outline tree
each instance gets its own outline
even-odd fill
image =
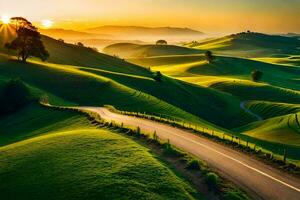
[[[154,80],[155,80],[159,82],[161,82],[163,76],[161,72],[159,71],[158,71],[154,74],[154,78],[153,76]]]
[[[205,57],[208,62],[211,63],[213,61],[214,57],[211,51],[206,51],[205,53]]]
[[[78,42],[77,45],[77,46],[84,47],[84,44],[82,42]]]
[[[18,59],[18,60],[22,59],[22,62],[26,62],[28,58],[32,56],[35,57],[39,58],[43,61],[47,60],[49,56],[49,54],[45,48],[43,43],[41,39],[41,36],[36,27],[35,27],[28,21],[24,18],[20,17],[13,17],[15,18],[11,18],[11,22],[14,26],[15,24],[15,29],[17,36],[11,43],[6,43],[5,46],[6,48],[17,51]]]
[[[255,82],[259,82],[262,78],[263,76],[263,72],[262,72],[258,70],[253,70],[251,73],[252,80]]]
[[[158,40],[156,43],[156,45],[167,45],[168,44],[166,40]]]

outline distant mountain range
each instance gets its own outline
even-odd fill
[[[133,35],[154,36],[168,36],[166,37],[175,36],[203,36],[204,33],[202,32],[187,28],[166,27],[151,27],[131,26],[99,26],[101,27],[91,28],[83,31],[96,34],[100,34],[119,35],[128,36]]]
[[[110,38],[113,36],[103,34],[99,34],[89,33],[81,31],[68,30],[64,29],[40,29],[40,32],[44,35],[46,35],[56,39],[75,40],[82,39],[86,39],[103,38]]]
[[[180,42],[195,40],[203,38],[205,34],[199,31],[187,28],[161,27],[152,28],[150,27],[128,26],[102,26],[94,28],[86,29],[78,31],[73,30],[59,29],[40,29],[40,32],[44,35],[57,39],[62,39],[68,42],[74,43],[75,42],[81,42],[86,45],[98,48],[100,50],[104,47],[116,43],[125,42],[142,44],[145,43],[155,43],[157,40],[162,39],[166,40],[170,43],[174,44]]]

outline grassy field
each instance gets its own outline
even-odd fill
[[[0,182],[6,184],[0,184],[1,197],[5,199],[128,199],[193,199],[198,198],[196,191],[150,153],[148,149],[119,134],[113,133],[106,129],[100,129],[90,124],[88,120],[74,113],[49,110],[34,104],[10,116],[0,119],[0,142]]]
[[[186,47],[198,49],[203,50],[211,50],[220,53],[224,55],[239,56],[251,58],[254,57],[261,57],[261,55],[272,57],[280,57],[292,54],[298,55],[299,53],[300,40],[296,38],[290,37],[286,37],[275,35],[270,35],[259,33],[250,32],[248,33],[242,33],[234,34],[220,38],[213,39],[202,42],[194,42],[185,44]]]
[[[297,122],[292,109],[300,104],[300,80],[298,76],[300,71],[297,62],[298,57],[295,55],[298,43],[291,44],[294,40],[281,37],[250,33],[245,33],[203,42],[200,50],[194,49],[199,47],[198,42],[190,44],[190,48],[168,45],[163,46],[149,45],[117,44],[110,47],[114,50],[136,55],[126,61],[96,52],[91,49],[63,43],[47,37],[42,37],[51,55],[49,62],[44,63],[34,60],[25,65],[11,60],[2,50],[0,69],[0,80],[8,80],[12,78],[20,78],[39,95],[48,94],[51,103],[58,105],[73,105],[94,106],[113,105],[116,109],[166,116],[186,121],[213,129],[248,137],[252,142],[256,142],[271,150],[275,150],[284,145],[299,150],[299,146],[297,141],[299,137],[297,123],[290,130],[289,126],[291,122]],[[282,131],[272,137],[270,131],[279,128],[263,128],[270,127],[271,122],[266,121],[275,117],[282,117],[284,122],[280,126]],[[260,83],[252,82],[250,74],[255,68],[263,72],[263,78]],[[244,58],[237,54],[226,54],[228,49],[243,54],[249,52],[258,47],[264,50],[255,52],[255,57],[248,56]],[[207,49],[211,49],[216,56],[212,63],[207,63],[202,52]],[[164,75],[161,82],[153,80],[154,71],[161,71]],[[270,105],[251,107],[250,103],[257,101],[270,102]],[[281,54],[272,52],[271,43],[275,45],[277,49],[283,49]],[[267,120],[259,121],[249,110]],[[285,130],[290,136],[284,140]],[[284,108],[278,104],[284,104],[289,108]],[[252,43],[251,49],[246,43]],[[292,157],[300,159],[297,155]],[[140,52],[151,52],[146,54]],[[291,118],[286,116],[291,114]],[[290,62],[286,59],[295,61]]]
[[[215,55],[215,59],[212,63],[208,63],[205,59],[203,55],[170,55],[141,58],[132,58],[128,60],[134,63],[147,67],[184,81],[214,90],[230,96],[238,101],[232,101],[232,105],[240,106],[245,105],[246,109],[266,120],[254,122],[238,127],[231,129],[235,132],[254,142],[274,151],[288,147],[292,153],[294,158],[299,158],[299,131],[300,127],[298,126],[296,118],[300,101],[300,95],[299,90],[300,80],[298,76],[300,72],[298,56],[293,54],[298,53],[299,42],[285,37],[251,33],[243,33],[201,42],[194,42],[186,45],[187,47],[205,50],[212,50]],[[251,72],[255,69],[259,70],[263,72],[263,80],[259,83],[251,81]],[[275,52],[280,50],[280,54]]]
[[[169,55],[173,55],[198,54],[203,52],[203,51],[195,49],[178,46],[172,45],[143,45],[128,43],[117,43],[119,44],[114,44],[106,47],[103,51],[108,54],[110,55],[114,55],[118,56],[122,58],[126,58],[145,57],[160,56]]]

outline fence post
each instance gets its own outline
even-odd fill
[[[286,163],[287,151],[286,147],[284,150],[284,155],[283,159],[284,163]]]

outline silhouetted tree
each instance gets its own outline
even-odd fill
[[[211,63],[213,61],[214,57],[211,51],[206,51],[205,53],[205,57],[208,62]]]
[[[263,73],[261,71],[257,70],[253,70],[251,73],[252,80],[255,82],[259,82],[262,78],[263,77]]]
[[[82,42],[78,42],[77,45],[81,47],[84,47],[84,44]]]
[[[64,43],[64,40],[62,39],[58,39],[59,42]]]
[[[36,27],[35,27],[28,21],[24,18],[20,17],[13,17],[15,18],[11,18],[11,22],[15,27],[15,29],[17,36],[11,43],[6,43],[5,46],[6,48],[17,51],[18,59],[19,60],[21,59],[24,63],[31,56],[39,58],[43,61],[47,60],[49,56],[49,54],[45,48],[41,39],[41,36]]]
[[[156,43],[156,45],[167,45],[168,44],[166,40],[158,40]]]
[[[155,80],[159,82],[161,82],[163,76],[161,72],[159,71],[158,71],[154,74],[154,78],[153,76],[154,80]]]

